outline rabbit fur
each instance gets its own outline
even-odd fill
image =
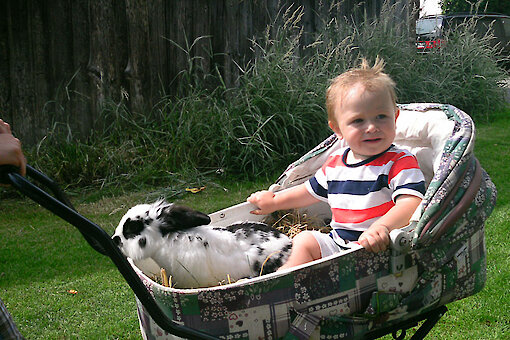
[[[287,236],[263,223],[246,221],[233,224],[226,227],[211,226],[209,216],[188,207],[162,201],[158,201],[152,204],[143,204],[132,207],[122,218],[112,238],[124,255],[136,260],[151,258],[172,277],[174,287],[181,288],[204,287],[215,286],[227,279],[228,274],[233,281],[243,278],[254,277],[274,271],[284,264],[291,252],[292,242]]]

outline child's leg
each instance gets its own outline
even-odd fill
[[[285,269],[302,264],[316,260],[321,258],[321,249],[316,239],[312,233],[307,231],[301,232],[293,238],[293,244],[291,253],[286,263],[277,270]]]

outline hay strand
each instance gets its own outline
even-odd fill
[[[161,268],[161,274],[162,282],[163,286],[168,287],[169,287],[169,282],[167,274],[165,269],[163,268]]]
[[[269,225],[285,234],[291,239],[304,230],[316,230],[325,233],[329,233],[331,230],[330,226],[325,224],[323,220],[305,213],[301,213],[296,209],[293,210],[277,211],[267,217],[264,222]]]

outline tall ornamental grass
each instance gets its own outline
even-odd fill
[[[373,62],[378,55],[386,61],[386,70],[397,82],[399,102],[439,102],[453,104],[471,114],[476,119],[488,119],[492,111],[504,106],[504,90],[500,85],[508,75],[498,64],[497,48],[489,46],[490,36],[475,38],[469,25],[451,35],[441,49],[427,54],[417,54],[405,20],[394,20],[400,16],[398,7],[385,5],[379,17],[354,20],[333,15],[323,20],[321,33],[310,43],[303,45],[302,8],[290,7],[253,44],[255,57],[248,65],[244,65],[236,88],[227,88],[219,73],[204,75],[200,67],[200,59],[189,58],[190,67],[181,73],[179,97],[163,97],[150,111],[142,113],[129,111],[125,101],[106,103],[99,121],[105,122],[85,141],[77,141],[67,129],[57,124],[30,154],[31,162],[69,186],[131,187],[145,185],[169,185],[178,178],[177,173],[199,180],[206,174],[222,174],[241,179],[273,175],[329,135],[324,102],[325,91],[331,78],[358,64],[362,56]],[[218,86],[213,88],[202,85],[211,83],[211,77]],[[184,53],[192,47],[184,47]]]

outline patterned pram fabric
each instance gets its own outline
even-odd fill
[[[358,248],[344,254],[323,259],[282,274],[276,273],[253,279],[247,282],[201,289],[176,289],[161,286],[150,279],[141,269],[142,265],[131,262],[140,277],[167,315],[176,321],[224,339],[307,339],[311,337],[325,339],[358,339],[373,331],[422,314],[453,301],[475,294],[482,289],[486,280],[486,259],[484,224],[495,204],[496,189],[486,173],[482,170],[473,154],[474,138],[474,124],[467,114],[450,105],[427,104],[401,105],[401,112],[412,111],[418,118],[440,113],[445,121],[445,128],[452,130],[446,140],[435,141],[444,145],[441,153],[432,156],[434,168],[418,220],[397,233],[393,248],[381,253],[370,253]],[[277,190],[304,180],[322,164],[322,159],[338,141],[332,136],[288,167],[272,189]],[[138,301],[138,311],[142,334],[145,339],[172,339],[172,335],[165,333],[150,317]],[[220,219],[225,217],[225,212],[219,212]],[[411,241],[406,244],[400,242],[407,239]],[[433,131],[417,131],[426,134]]]

